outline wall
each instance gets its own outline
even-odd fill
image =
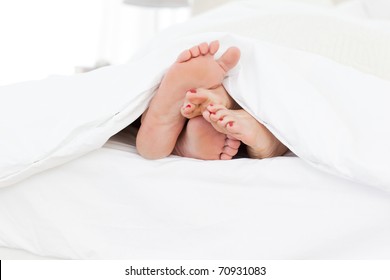
[[[94,67],[97,62],[108,62],[112,64],[122,63],[126,61],[146,42],[160,30],[170,25],[184,21],[190,16],[190,8],[170,9],[165,8],[161,9],[143,8],[135,6],[124,5],[122,0],[69,0],[65,1],[53,0],[0,0],[0,85],[28,80],[41,79],[53,74],[72,74],[77,70],[87,70]]]
[[[97,47],[101,23],[102,7],[102,0],[69,0],[65,1],[53,0],[0,0],[0,85],[26,80],[43,78],[50,74],[73,74],[75,65],[89,65],[95,62],[97,54]]]

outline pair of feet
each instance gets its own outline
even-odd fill
[[[199,158],[204,159],[208,156],[213,155],[213,159],[218,159],[218,152],[220,152],[219,159],[230,159],[236,155],[241,142],[245,144],[249,157],[259,159],[280,156],[286,153],[287,149],[265,126],[260,123],[248,113],[239,107],[229,95],[222,85],[217,88],[208,90],[204,89],[192,90],[186,93],[184,105],[181,110],[182,115],[189,119],[187,126],[176,144],[175,153],[182,156]]]
[[[141,126],[137,136],[137,149],[143,157],[153,159],[165,157],[172,153],[182,156],[203,159],[230,159],[237,154],[241,141],[246,144],[250,157],[261,158],[279,155],[285,152],[285,148],[271,133],[244,110],[231,110],[236,105],[223,87],[222,82],[228,71],[238,63],[240,55],[240,50],[234,47],[228,49],[219,59],[215,60],[213,55],[219,50],[219,41],[214,41],[209,44],[203,43],[181,53],[176,61],[169,69],[163,79],[157,92],[151,102],[148,109],[143,115]],[[187,125],[185,119],[189,119]]]

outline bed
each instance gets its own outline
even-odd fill
[[[38,172],[0,190],[0,246],[4,247],[2,258],[117,259],[390,259],[390,196],[388,190],[323,171],[303,158],[290,153],[286,156],[262,160],[255,160],[243,158],[229,161],[204,161],[173,156],[155,161],[145,160],[138,155],[134,147],[135,129],[128,127],[113,135],[102,147],[77,156],[76,160],[67,160],[42,172]],[[380,46],[386,46],[386,40],[380,37],[376,55],[367,59],[357,55],[359,49],[348,49],[348,41],[337,50],[313,43],[307,44],[310,29],[305,30],[293,39],[275,33],[275,29],[264,29],[264,40],[304,51],[318,53],[386,80],[389,67],[385,60],[377,66],[379,61],[388,55]],[[197,25],[193,30],[181,27],[167,31],[154,40],[168,40],[206,30],[207,26]],[[356,14],[364,18],[364,10],[357,4],[334,12],[345,15],[346,21],[354,21]],[[222,28],[231,32],[239,31],[240,35],[252,33],[245,25],[237,26],[233,20],[223,25],[218,21],[213,28]],[[388,21],[369,23],[383,32],[388,32]],[[199,23],[218,14],[217,10],[193,19]],[[289,15],[290,10],[286,8],[276,12],[286,16],[294,24],[294,18]],[[230,4],[219,11],[236,10],[238,4]],[[142,50],[140,55],[149,52],[153,46],[153,42]],[[304,14],[310,16],[311,7]],[[302,9],[300,4],[292,9]],[[295,21],[297,27],[303,22]]]
[[[40,256],[71,259],[388,259],[390,250],[389,196],[377,189],[353,183],[319,171],[294,156],[260,160],[240,159],[227,162],[215,161],[205,165],[202,161],[172,157],[152,162],[142,160],[132,145],[128,144],[129,130],[114,137],[101,149],[65,165],[37,175],[15,186],[1,190],[1,214],[2,226],[1,245],[13,248],[21,248]],[[136,168],[136,175],[127,171],[129,167]]]

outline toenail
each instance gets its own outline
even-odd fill
[[[210,106],[215,106],[212,104],[212,103],[208,105]]]
[[[217,113],[213,112],[210,112],[210,114],[215,115]]]
[[[223,117],[222,116],[219,120],[219,121],[223,121]]]
[[[190,89],[189,92],[194,93],[198,92],[195,90],[197,89]]]
[[[185,107],[187,108],[191,108],[191,105],[189,104]]]
[[[233,126],[233,122],[232,121],[227,124],[231,127]]]

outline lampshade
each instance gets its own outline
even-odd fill
[[[189,6],[189,0],[123,0],[123,3],[131,5],[149,7],[156,7],[154,8],[163,7],[176,8]]]

